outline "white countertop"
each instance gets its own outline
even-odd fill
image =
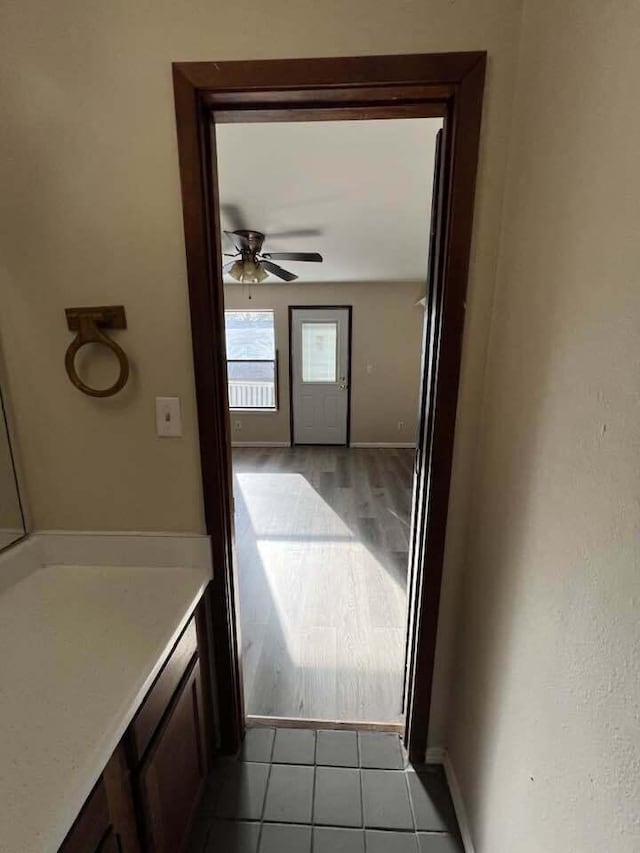
[[[208,570],[188,568],[146,568],[50,566],[36,571],[0,595],[0,852],[5,853],[43,853],[59,847],[199,599],[210,577]]]

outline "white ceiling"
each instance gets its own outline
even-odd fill
[[[242,226],[271,234],[300,230],[314,232],[305,236],[273,237],[265,240],[264,251],[320,251],[325,263],[278,262],[301,277],[301,281],[423,281],[426,275],[430,210],[436,134],[442,123],[440,119],[405,119],[397,120],[229,124],[217,125],[216,132],[222,228],[230,231]],[[224,242],[225,250],[231,250],[231,244]]]

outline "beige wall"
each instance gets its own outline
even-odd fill
[[[222,3],[216,0],[151,4],[133,0],[99,3],[94,0],[25,1],[5,4],[0,29],[1,122],[0,128],[0,285],[3,300],[0,329],[34,526],[40,528],[203,531],[184,255],[170,68],[171,60],[228,59],[474,50],[487,49],[489,56],[467,317],[446,575],[443,595],[431,743],[443,744],[452,630],[470,471],[484,367],[485,344],[492,299],[517,46],[520,0],[419,0],[339,3],[314,0]],[[92,400],[75,391],[63,372],[63,352],[69,340],[63,312],[66,305],[125,303],[130,327],[120,335],[135,368],[127,391],[112,400]],[[184,438],[176,440],[155,438],[153,396],[179,394],[183,402]]]
[[[280,410],[276,413],[231,413],[232,438],[233,442],[290,442],[288,305],[351,305],[352,312],[351,442],[394,443],[413,443],[415,439],[419,384],[423,309],[415,304],[424,291],[423,283],[380,283],[259,285],[251,288],[251,300],[247,286],[225,285],[225,306],[230,309],[248,310],[273,309],[280,366]],[[404,428],[398,429],[398,421],[403,422]]]
[[[3,119],[0,128],[0,273],[3,298],[0,326],[33,521],[39,528],[203,530],[170,68],[170,60],[244,58],[487,49],[489,60],[450,517],[430,743],[446,743],[448,684],[455,673],[450,744],[480,853],[637,851],[638,618],[637,506],[638,232],[638,5],[527,1],[513,145],[481,452],[474,456],[498,243],[520,16],[520,0],[413,0],[401,3],[235,2],[165,3],[25,0],[5,5],[0,38]],[[130,329],[121,336],[135,367],[128,391],[113,400],[90,400],[72,389],[62,370],[65,305],[124,302]],[[178,393],[183,401],[185,436],[179,441],[154,437],[153,396]],[[479,473],[469,538],[463,635],[455,659],[451,653],[474,457]]]
[[[203,530],[170,61],[174,60],[252,58],[487,48],[491,55],[478,203],[478,242],[473,271],[473,345],[480,362],[491,292],[514,61],[517,0],[493,0],[480,9],[467,2],[452,5],[448,0],[370,5],[361,1],[335,8],[305,0],[300,3],[169,3],[151,6],[137,0],[107,4],[67,0],[48,6],[39,0],[6,5],[0,35],[2,90],[1,228],[3,309],[0,324],[35,525],[43,528]],[[63,352],[69,340],[62,311],[70,304],[125,303],[130,328],[120,335],[135,368],[128,390],[112,400],[90,400],[72,388],[63,371]],[[153,396],[174,394],[182,396],[185,436],[180,440],[159,440],[154,435]]]
[[[477,853],[636,853],[640,848],[640,562],[640,505],[638,499],[640,399],[640,115],[637,92],[640,75],[640,5],[636,3],[586,4],[576,1],[526,0],[506,213],[490,354],[484,424],[468,551],[462,638],[458,649],[450,748],[470,816]]]
[[[5,541],[2,537],[2,531],[18,531],[22,529],[22,521],[19,498],[17,493],[8,435],[2,413],[0,409],[0,548]]]
[[[12,543],[19,535],[24,535],[23,513],[28,525],[28,497],[22,475],[20,450],[14,426],[13,415],[8,395],[6,371],[2,349],[2,342],[0,339],[0,391],[2,398],[2,411],[0,411],[0,548]],[[20,495],[16,484],[16,474],[20,485]]]

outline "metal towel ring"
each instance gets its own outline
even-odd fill
[[[103,307],[69,308],[65,311],[69,329],[78,333],[67,349],[65,356],[65,365],[67,373],[73,385],[85,394],[96,397],[107,397],[115,395],[125,386],[130,372],[127,356],[121,347],[113,340],[101,331],[101,328],[126,328],[126,318],[123,306],[101,306]],[[117,357],[120,369],[118,377],[112,385],[104,389],[96,389],[89,386],[78,376],[75,366],[75,359],[79,349],[90,343],[101,344],[111,349]]]

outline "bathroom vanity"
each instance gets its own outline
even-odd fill
[[[143,853],[176,853],[183,849],[204,786],[214,747],[214,719],[205,592],[211,572],[202,568],[140,568],[63,565],[38,568],[0,595],[0,641],[5,654],[0,666],[0,728],[2,732],[0,790],[1,848],[9,853],[56,853]]]
[[[179,853],[185,846],[215,749],[215,731],[208,589],[212,574],[209,537],[197,534],[61,530],[35,531],[21,484],[22,471],[0,358],[0,693],[0,852],[10,853]],[[124,312],[120,305],[95,309],[69,309],[66,320],[78,334],[64,361],[75,387],[96,398],[111,395],[127,378],[121,358],[121,378],[106,392],[89,388],[75,375],[74,354],[84,343],[104,338],[95,324],[124,326]],[[104,494],[107,502],[118,497]]]

